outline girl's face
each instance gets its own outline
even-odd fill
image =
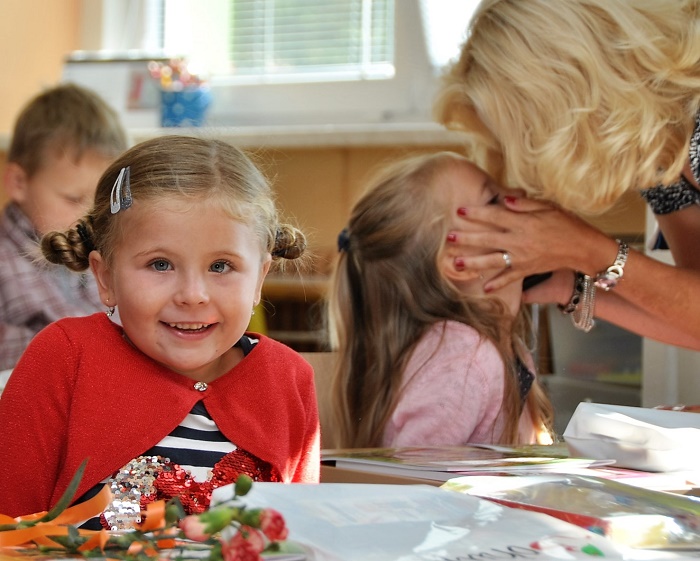
[[[440,174],[435,184],[438,195],[442,197],[450,216],[455,212],[457,208],[493,204],[499,204],[499,194],[506,191],[477,166],[465,161],[460,161],[446,167],[444,171]],[[462,293],[479,296],[486,296],[483,287],[488,280],[503,271],[503,268],[490,271],[484,271],[480,277],[467,281],[452,281]],[[519,309],[521,301],[522,289],[520,283],[512,283],[498,290],[490,292],[488,296],[494,296],[503,300],[515,317]],[[461,229],[466,230],[481,231],[489,226],[468,221],[464,221],[459,223]],[[491,253],[493,250],[483,250],[475,248],[470,252],[465,250],[459,252],[465,256]]]
[[[259,239],[248,225],[233,219],[211,202],[193,202],[176,199],[160,200],[155,204],[134,202],[133,206],[118,216],[122,233],[110,267],[93,251],[90,264],[98,282],[102,302],[108,306],[117,306],[125,334],[134,346],[160,364],[191,379],[209,382],[221,376],[241,360],[241,350],[231,348],[240,338],[248,325],[254,305],[260,300],[262,283],[269,269],[271,257],[261,252]]]

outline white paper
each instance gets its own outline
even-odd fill
[[[563,435],[571,455],[600,459],[614,459],[616,466],[649,471],[668,471],[697,470],[700,466],[700,414],[696,413],[582,402],[577,407]]]
[[[426,485],[320,484],[284,484],[255,482],[252,491],[242,499],[250,507],[275,508],[285,517],[289,530],[289,539],[308,547],[316,561],[462,561],[474,559],[551,559],[570,560],[679,558],[665,557],[666,553],[629,552],[607,539],[579,527],[543,514],[504,507],[490,501]],[[232,486],[215,489],[212,504],[224,501],[232,496]]]

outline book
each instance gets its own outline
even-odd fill
[[[380,448],[334,449],[323,450],[321,454],[322,465],[331,466],[344,469],[382,474],[395,475],[439,481],[446,481],[458,476],[491,472],[511,473],[516,472],[538,472],[608,465],[614,461],[570,457],[565,447],[531,445],[519,447],[510,447],[486,445],[467,445],[463,446],[437,446]]]

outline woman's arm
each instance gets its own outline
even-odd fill
[[[485,290],[495,289],[511,282],[515,282],[530,274],[561,269],[578,270],[592,277],[612,264],[617,253],[617,242],[580,218],[550,204],[519,198],[505,197],[505,208],[493,206],[467,208],[463,219],[499,226],[500,231],[469,232],[454,230],[455,241],[450,252],[451,259],[445,266],[463,265],[462,274],[473,276],[474,272],[504,265],[502,250],[510,253],[512,266],[486,284]],[[700,207],[694,206],[659,218],[659,222],[679,266],[667,265],[636,251],[630,251],[624,270],[623,280],[611,292],[597,291],[595,312],[597,316],[636,333],[668,343],[700,350],[700,276]],[[562,302],[561,279],[553,278],[526,295],[526,302]],[[485,255],[470,257],[460,257],[460,246],[498,249]],[[553,289],[548,296],[545,292],[549,288]]]

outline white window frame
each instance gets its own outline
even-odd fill
[[[208,116],[209,125],[216,126],[382,123],[391,122],[432,122],[431,108],[442,67],[434,63],[435,49],[430,49],[427,43],[428,22],[424,26],[422,2],[447,2],[464,7],[464,0],[395,0],[395,73],[392,78],[345,81],[274,83],[244,83],[221,80],[212,81],[213,103]],[[120,39],[142,31],[127,23],[133,20],[134,10],[144,9],[140,0],[83,0],[84,18],[82,25],[83,49],[111,52],[125,52]],[[200,0],[201,10],[210,2],[214,14],[226,0]]]

